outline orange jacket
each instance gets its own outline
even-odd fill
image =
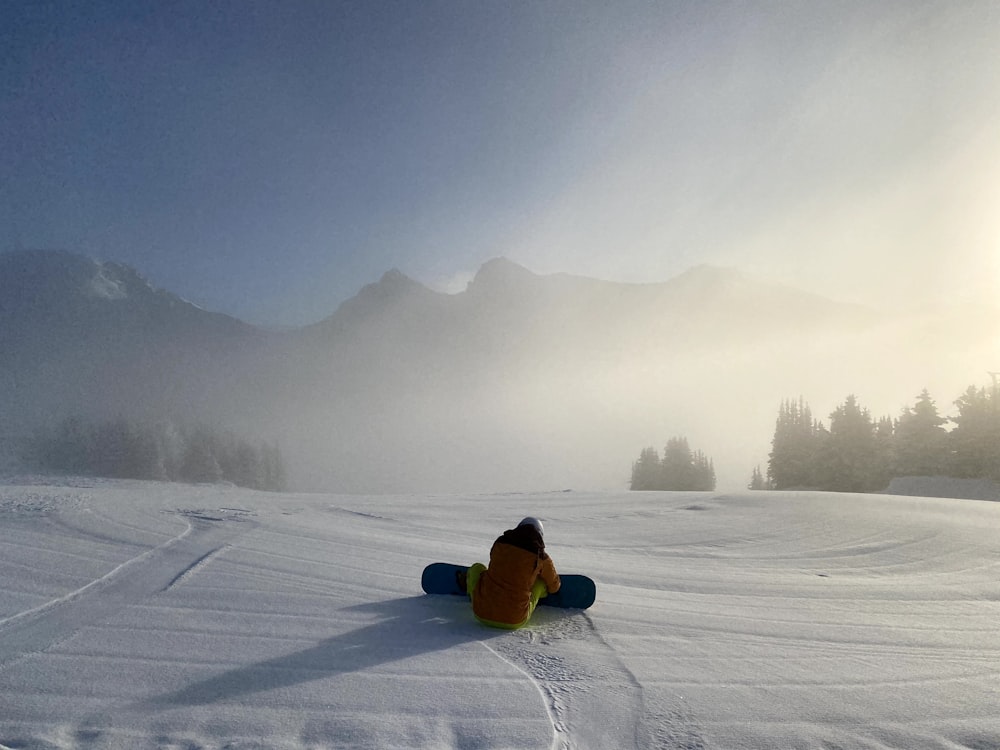
[[[523,526],[516,529],[507,531],[493,543],[490,555],[490,564],[480,577],[473,595],[473,611],[479,618],[500,623],[518,624],[529,618],[532,587],[539,578],[544,582],[549,593],[554,593],[560,589],[560,579],[551,558],[545,551],[542,539],[535,529],[529,526]]]

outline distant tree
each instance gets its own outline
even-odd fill
[[[203,428],[197,428],[186,442],[186,446],[180,472],[180,478],[187,482],[200,483],[213,483],[222,480],[224,476],[217,454],[218,450],[217,441],[209,431]]]
[[[874,425],[867,409],[862,408],[853,394],[830,414],[830,433],[829,444],[824,452],[826,465],[830,472],[830,485],[822,488],[835,491],[862,492],[884,489],[884,485],[878,486],[880,474],[876,458],[876,447]]]
[[[891,426],[883,422],[880,428],[883,440],[877,442],[875,427],[867,410],[860,407],[855,396],[851,396],[830,415],[830,429],[813,419],[810,408],[802,399],[784,401],[779,409],[768,467],[768,480],[774,489],[810,488],[839,491],[868,491],[884,487],[888,482],[888,470],[885,455],[888,447],[885,430]]]
[[[1000,480],[1000,402],[996,387],[991,390],[970,386],[955,403],[959,414],[950,418],[956,427],[948,433],[944,427],[948,419],[940,415],[928,391],[924,388],[913,406],[905,408],[897,420],[884,416],[875,423],[853,394],[831,414],[829,430],[813,419],[803,400],[783,402],[780,406],[766,480],[775,489],[804,487],[835,491],[879,491],[887,486],[893,476],[936,475]],[[762,478],[755,473],[750,486],[760,486]]]
[[[692,451],[686,438],[676,436],[668,441],[661,461],[655,448],[649,447],[642,450],[639,459],[633,463],[630,490],[704,491],[713,490],[716,485],[716,476],[713,461],[701,451]]]
[[[895,461],[893,467],[895,476],[932,476],[945,474],[948,470],[947,441],[947,433],[943,426],[948,420],[939,415],[937,407],[925,388],[918,397],[914,406],[905,408],[896,422],[894,444]]]
[[[1000,480],[1000,410],[996,395],[983,388],[978,389],[971,385],[955,403],[960,413],[951,419],[956,425],[949,435],[948,441],[951,452],[950,468],[954,476],[967,478],[988,478]]]
[[[93,430],[80,417],[70,417],[63,420],[53,433],[41,431],[28,443],[21,456],[28,464],[72,475],[86,475],[92,473],[93,437]]]
[[[896,457],[895,434],[895,422],[890,416],[882,416],[875,427],[875,462],[877,479],[876,483],[883,487],[887,487],[895,473]]]
[[[157,447],[155,437],[150,429],[130,423],[124,418],[117,419],[99,424],[93,431],[91,471],[99,476],[119,478],[147,479],[154,476],[158,462]]]
[[[282,491],[286,488],[287,480],[286,470],[282,453],[277,443],[271,443],[263,444],[261,455],[262,466],[261,473],[261,489],[271,491]]]
[[[236,478],[240,472],[238,455],[239,439],[231,434],[213,434],[212,446],[213,452],[219,465],[223,479],[238,484]]]
[[[130,432],[130,427],[124,419],[118,419],[97,425],[93,430],[91,473],[104,477],[121,478],[132,478],[128,476]]]
[[[700,450],[695,450],[692,458],[693,478],[693,484],[690,489],[697,491],[710,491],[715,489],[716,485],[716,476],[714,466],[714,462]]]
[[[761,467],[758,465],[753,470],[750,482],[748,485],[748,489],[755,491],[759,491],[773,489],[770,482],[761,471]]]
[[[638,460],[633,463],[630,486],[630,490],[645,491],[658,489],[662,472],[661,463],[656,449],[652,447],[642,449]]]
[[[797,400],[785,400],[780,404],[768,465],[767,479],[775,489],[785,489],[816,486],[818,430],[822,427],[813,419],[810,408],[801,397]]]
[[[233,482],[240,486],[258,489],[263,488],[264,480],[263,463],[261,452],[247,441],[241,439],[236,441],[233,449],[231,474]]]
[[[286,472],[280,449],[273,443],[256,446],[231,434],[220,435],[202,426],[189,430],[180,429],[168,422],[148,426],[132,423],[121,417],[92,426],[77,417],[62,421],[58,429],[49,433],[40,433],[22,448],[22,459],[41,470],[117,478],[153,479],[163,481],[214,482],[226,480],[240,486],[277,491],[286,487]]]
[[[177,481],[181,479],[181,472],[186,449],[186,440],[181,430],[171,422],[167,421],[158,423],[152,428],[151,433],[156,446],[156,462],[153,468],[150,478],[162,481]]]
[[[659,489],[670,490],[690,490],[694,488],[695,482],[695,469],[693,456],[686,437],[675,437],[669,439],[664,449],[661,465],[661,478],[659,484]]]

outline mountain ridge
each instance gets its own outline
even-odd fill
[[[492,296],[515,291],[520,294],[543,294],[556,289],[576,286],[601,289],[620,294],[632,291],[647,292],[719,295],[750,287],[786,297],[797,297],[846,310],[873,312],[868,307],[840,302],[790,286],[761,280],[734,268],[705,264],[694,266],[665,281],[633,282],[610,281],[566,272],[538,274],[502,255],[484,262],[464,291],[452,294],[436,291],[395,268],[386,271],[378,281],[364,285],[356,294],[340,303],[329,315],[311,324],[283,329],[289,331],[313,328],[345,312],[411,296],[424,300]],[[210,310],[195,304],[168,290],[156,287],[135,268],[113,260],[99,260],[91,256],[63,250],[17,250],[0,253],[0,312],[8,311],[29,299],[35,308],[39,302],[51,304],[60,298],[105,302],[124,301],[134,303],[155,300],[159,305],[197,311],[235,321],[248,328],[271,330],[223,312]],[[43,288],[36,283],[40,278],[47,282]]]
[[[248,331],[257,327],[224,313],[206,310],[169,291],[156,287],[138,271],[129,265],[115,261],[102,261],[89,256],[61,250],[18,250],[0,255],[0,314],[23,317],[46,316],[54,313],[70,320],[82,314],[112,311],[121,319],[126,311],[150,320],[167,315],[187,318],[203,315],[215,324]]]
[[[9,254],[0,257],[0,434],[23,435],[67,416],[201,422],[283,444],[294,488],[363,492],[515,490],[559,487],[622,487],[637,450],[682,433],[714,459],[722,483],[763,461],[775,411],[782,398],[802,394],[830,401],[873,381],[899,399],[900,382],[921,378],[904,389],[919,392],[941,361],[979,363],[982,341],[952,334],[959,320],[934,332],[939,351],[899,356],[899,341],[923,341],[924,330],[887,329],[879,315],[729,269],[700,266],[666,282],[621,283],[563,274],[539,275],[503,257],[486,262],[463,292],[445,295],[392,268],[314,325],[273,332],[196,306],[155,287],[125,265],[68,254],[41,255],[33,273],[2,273],[14,262]],[[28,269],[31,255],[13,259]],[[831,389],[831,367],[841,385]]]

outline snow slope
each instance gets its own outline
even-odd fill
[[[263,494],[233,488],[82,480],[61,485],[0,485],[0,746],[8,748],[696,748],[1000,748],[1000,503],[875,495],[646,493],[371,497]],[[550,550],[561,571],[588,573],[598,581],[598,601],[588,612],[540,609],[528,630],[504,633],[480,627],[460,598],[421,596],[418,573],[431,560],[470,562],[484,557],[495,535],[529,512],[545,518]]]

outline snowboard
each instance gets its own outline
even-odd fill
[[[596,596],[596,583],[587,576],[576,574],[560,575],[561,585],[560,590],[539,600],[539,605],[569,608],[586,609],[594,603]],[[459,589],[456,573],[467,570],[467,566],[438,562],[429,565],[423,570],[421,582],[423,591],[428,594],[466,595],[465,591]]]

